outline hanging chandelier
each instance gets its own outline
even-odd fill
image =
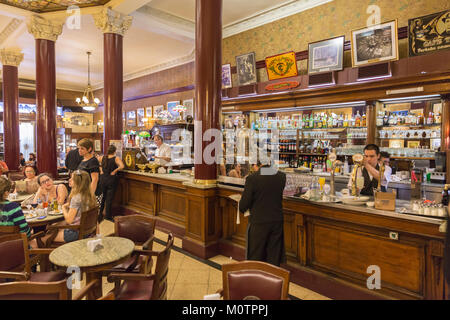
[[[88,84],[85,90],[82,98],[76,98],[76,100],[77,104],[87,111],[94,111],[98,106],[100,102],[100,100],[99,99],[94,97],[94,93],[93,93],[90,81],[90,58],[91,52],[87,51],[88,59]]]

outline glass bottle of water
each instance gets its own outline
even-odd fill
[[[318,177],[314,177],[311,184],[310,188],[311,192],[311,197],[309,198],[313,201],[321,200],[320,199],[320,186],[318,181]]]

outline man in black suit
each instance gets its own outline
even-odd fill
[[[268,166],[263,166],[259,163],[253,167],[256,172],[248,176],[245,183],[245,188],[239,203],[239,208],[240,212],[250,211],[248,231],[247,250],[247,259],[267,262],[272,264],[278,266],[285,261],[282,202],[283,198],[283,193],[286,182],[286,175],[279,171],[273,170]]]
[[[79,165],[83,159],[83,157],[79,154],[78,150],[77,145],[73,143],[73,145],[71,142],[70,146],[72,149],[67,153],[65,161],[65,165],[69,171],[70,175],[73,171],[77,170]]]

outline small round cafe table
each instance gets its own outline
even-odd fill
[[[17,194],[15,198],[13,198],[12,199],[11,194],[8,198],[9,201],[13,202],[20,203],[25,200],[32,195],[30,194]]]
[[[135,247],[135,243],[128,239],[119,237],[103,237],[102,242],[103,248],[97,250],[92,253],[88,248],[87,243],[95,238],[90,238],[67,243],[53,250],[49,257],[50,261],[54,264],[60,267],[79,267],[81,272],[86,272],[86,285],[92,281],[98,279],[100,280],[100,286],[88,295],[88,299],[97,299],[102,296],[102,275],[101,271],[107,269],[111,268],[118,264],[122,263],[130,257]]]

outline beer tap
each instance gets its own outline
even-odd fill
[[[380,192],[381,190],[381,186],[382,180],[384,176],[385,170],[385,165],[382,161],[380,164],[379,171],[380,174],[378,184],[377,191]]]
[[[343,166],[343,163],[341,161],[337,160],[337,157],[334,151],[328,155],[328,160],[330,160],[332,164],[331,171],[331,175],[330,184],[331,190],[330,195],[333,197],[335,197],[335,171],[336,167],[341,166]]]
[[[361,154],[354,154],[352,158],[354,165],[354,167],[352,171],[352,196],[357,196],[357,176],[358,168],[361,168],[363,164],[363,155]]]

